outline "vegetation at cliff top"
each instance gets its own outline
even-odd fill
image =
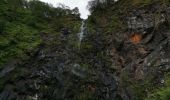
[[[72,33],[78,32],[79,30],[80,23],[81,19],[80,20],[80,15],[77,8],[71,10],[63,5],[59,6],[60,7],[54,8],[53,6],[46,3],[41,2],[38,0],[30,0],[32,1],[28,2],[25,0],[0,0],[0,52],[0,66],[9,61],[15,59],[26,59],[31,55],[32,51],[36,49],[39,44],[41,43],[40,34],[41,33],[43,32],[51,34],[59,34],[62,28],[67,28],[72,30]]]

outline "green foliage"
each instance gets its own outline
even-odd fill
[[[26,0],[0,0],[0,52],[0,66],[7,62],[11,59],[25,59],[29,57],[30,53],[36,49],[41,42],[40,33],[43,32],[53,34],[59,34],[62,28],[65,28],[72,29],[72,33],[77,33],[79,30],[80,22],[81,20],[79,16],[80,16],[78,9],[76,8],[73,10],[68,9],[67,10],[65,6],[55,8],[50,5],[46,3],[44,3],[38,0],[32,0],[29,2]],[[59,35],[54,35],[57,36]]]
[[[150,3],[155,0],[132,0],[132,3],[135,4],[143,3],[146,4]]]
[[[170,100],[170,75],[168,75],[167,74],[166,79],[165,87],[160,88],[155,90],[153,93],[149,94],[149,97],[144,100]]]
[[[138,4],[150,4],[154,2],[159,2],[163,4],[169,4],[170,1],[168,0],[131,0],[128,2],[132,1],[131,2],[133,5]]]
[[[124,72],[122,76],[122,81],[123,79],[122,84],[123,86],[127,87],[127,86],[134,91],[136,92],[134,92],[135,98],[133,99],[138,100],[169,100],[170,98],[170,76],[168,75],[166,75],[165,82],[164,86],[160,87],[159,85],[156,85],[152,83],[153,78],[150,76],[149,76],[144,80],[143,81],[141,85],[141,82],[134,81],[134,80],[129,78],[129,74],[126,72]]]
[[[17,24],[8,24],[6,28],[6,34],[1,37],[3,39],[0,39],[0,49],[1,47],[0,54],[0,60],[1,64],[2,64],[7,61],[10,59],[8,58],[17,57],[24,57],[25,53],[28,52],[29,52],[39,45],[41,41],[38,34],[37,34],[38,32],[36,30],[29,27],[23,24],[15,25]]]
[[[93,100],[94,98],[94,93],[90,92],[92,91],[86,90],[84,92],[80,94],[76,97],[75,96],[75,100]]]
[[[4,32],[6,23],[5,21],[0,21],[0,34]]]
[[[97,10],[104,10],[105,9],[110,5],[115,3],[114,0],[92,0],[88,3],[88,7],[91,13],[92,12],[93,12]]]

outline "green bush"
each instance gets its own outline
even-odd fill
[[[0,33],[3,33],[5,29],[6,22],[2,20],[0,20]]]
[[[148,98],[144,99],[147,100],[170,100],[170,77],[168,74],[166,77],[166,82],[164,87],[157,89],[153,92],[154,93],[149,94]]]
[[[23,59],[28,56],[27,55],[28,52],[31,52],[38,47],[38,46],[41,42],[40,33],[43,32],[51,34],[59,34],[61,29],[67,27],[65,28],[71,29],[72,33],[78,33],[81,21],[79,13],[77,12],[74,14],[72,14],[73,11],[68,9],[62,8],[61,7],[55,8],[50,5],[46,3],[44,3],[38,0],[30,0],[32,1],[28,2],[25,0],[0,0],[0,33],[5,33],[0,36],[0,66],[9,61],[16,58],[19,59]],[[54,36],[58,36],[60,35],[56,35]],[[76,43],[72,43],[73,45]],[[70,12],[68,13],[65,12]]]
[[[0,65],[7,61],[11,58],[16,57],[23,58],[26,52],[29,52],[35,48],[39,45],[41,41],[38,33],[36,30],[23,24],[15,25],[17,24],[8,24],[6,27],[7,31],[6,29],[6,34],[4,34],[4,35],[0,37],[0,60],[1,64]]]

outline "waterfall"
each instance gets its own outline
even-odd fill
[[[82,24],[80,28],[80,32],[78,34],[79,42],[79,46],[80,46],[82,39],[83,41],[84,36],[85,24],[84,20],[83,19]]]

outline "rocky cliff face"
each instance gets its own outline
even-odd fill
[[[123,74],[127,73],[126,77],[129,78],[125,81],[129,80],[130,81],[135,80],[136,84],[137,84],[141,87],[139,91],[145,92],[149,94],[150,90],[154,89],[154,87],[158,87],[164,85],[166,80],[165,81],[165,76],[166,76],[170,69],[169,65],[170,63],[170,56],[169,49],[170,51],[169,33],[170,35],[169,26],[169,7],[166,7],[155,4],[140,8],[133,10],[129,10],[128,13],[126,22],[128,27],[128,29],[127,33],[125,33],[126,37],[124,41],[123,45],[120,51],[116,51],[120,53],[122,59],[121,59],[123,63],[121,64],[125,67],[121,70],[122,75]],[[130,96],[129,94],[129,100],[134,99],[137,97]],[[125,85],[125,86],[129,87],[126,83]],[[133,87],[130,87],[128,90]],[[138,93],[141,94],[143,93]]]
[[[39,47],[33,54],[31,58],[21,63],[10,63],[13,65],[17,65],[17,67],[11,67],[10,65],[0,72],[0,100],[143,100],[150,96],[151,92],[155,91],[155,88],[165,87],[165,89],[169,88],[167,82],[169,80],[170,62],[170,16],[170,8],[168,5],[164,5],[158,2],[140,6],[124,6],[123,2],[118,2],[113,6],[101,11],[94,11],[87,21],[85,22],[87,27],[84,37],[79,45],[77,35],[67,28],[61,29],[61,33],[57,35],[48,33],[42,33],[40,34],[42,41],[43,41]]]
[[[169,25],[169,6],[163,4],[159,2],[151,3],[147,5],[133,6],[128,6],[124,5],[124,9],[119,5],[123,5],[123,0],[117,3],[116,3],[115,7],[110,7],[102,11],[94,11],[88,21],[89,23],[89,27],[96,25],[93,29],[89,29],[90,32],[102,35],[104,40],[102,46],[107,53],[105,54],[110,57],[111,66],[109,66],[110,70],[108,71],[114,71],[114,75],[118,82],[118,89],[121,99],[122,100],[142,100],[148,96],[156,88],[164,86],[170,87],[167,83],[169,79],[168,72],[169,74],[170,54],[169,52],[170,48],[169,39],[170,34]],[[117,28],[114,30],[109,32],[110,28]],[[106,12],[103,14],[99,13],[101,12]],[[103,19],[101,20],[98,19]]]

